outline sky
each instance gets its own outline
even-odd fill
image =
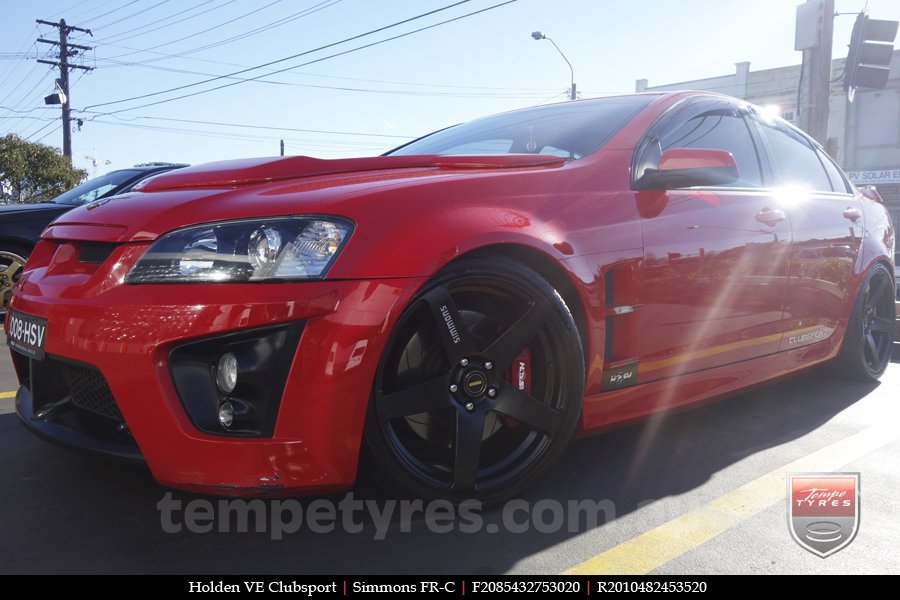
[[[0,137],[13,133],[28,140],[62,148],[60,107],[44,105],[43,97],[53,92],[58,69],[35,59],[55,60],[54,47],[36,39],[58,40],[58,28],[35,23],[39,19],[92,30],[91,35],[74,31],[68,41],[88,47],[70,62],[93,68],[70,73],[70,100],[73,120],[73,164],[92,176],[150,161],[197,163],[236,158],[279,155],[282,139],[286,154],[333,158],[378,154],[431,131],[496,112],[566,100],[571,70],[550,41],[531,39],[537,29],[553,40],[571,64],[580,98],[634,92],[636,79],[648,79],[651,86],[734,73],[736,62],[749,61],[752,71],[801,63],[801,53],[793,50],[797,0],[31,0],[0,0]],[[872,18],[900,19],[898,0],[835,0],[836,13],[856,13],[866,7]],[[854,15],[836,16],[833,56],[845,57]]]

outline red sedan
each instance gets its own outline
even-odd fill
[[[380,157],[334,160],[293,157],[242,160],[195,166],[155,177],[136,192],[99,201],[66,213],[45,231],[14,291],[5,327],[21,386],[15,400],[21,422],[44,438],[87,449],[144,460],[163,485],[223,494],[289,494],[339,490],[353,484],[362,452],[388,485],[419,497],[497,501],[519,493],[557,461],[572,435],[729,394],[828,361],[849,378],[874,381],[887,369],[894,335],[893,226],[876,194],[859,192],[813,139],[736,99],[704,93],[669,93],[600,98],[514,111],[441,130]]]

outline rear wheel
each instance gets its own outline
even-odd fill
[[[372,457],[390,484],[396,484],[417,497],[461,500],[472,498],[489,504],[516,495],[542,475],[565,449],[580,415],[584,381],[583,353],[577,329],[568,308],[550,284],[532,269],[506,259],[462,259],[434,277],[404,311],[394,328],[380,362],[367,417],[366,441]]]
[[[896,325],[896,315],[894,286],[890,271],[884,264],[877,264],[868,273],[860,291],[852,312],[837,363],[842,375],[849,379],[868,382],[875,381],[884,373],[891,358]]]
[[[12,293],[12,289],[15,283],[18,279],[27,260],[28,253],[17,249],[0,249],[0,303],[0,316],[5,315]]]

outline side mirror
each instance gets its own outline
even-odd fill
[[[686,187],[720,185],[734,182],[739,179],[736,163],[731,153],[722,150],[706,149],[679,148],[668,150],[661,155],[658,168],[647,168],[635,185],[637,190],[666,190]]]
[[[879,203],[884,204],[883,198],[881,196],[874,185],[865,185],[858,188],[860,192],[864,197],[868,199]]]

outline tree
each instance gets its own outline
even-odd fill
[[[0,139],[0,203],[33,203],[47,201],[80,183],[87,175],[86,171],[73,168],[66,157],[56,148],[37,143],[28,142],[13,134],[9,134]]]

